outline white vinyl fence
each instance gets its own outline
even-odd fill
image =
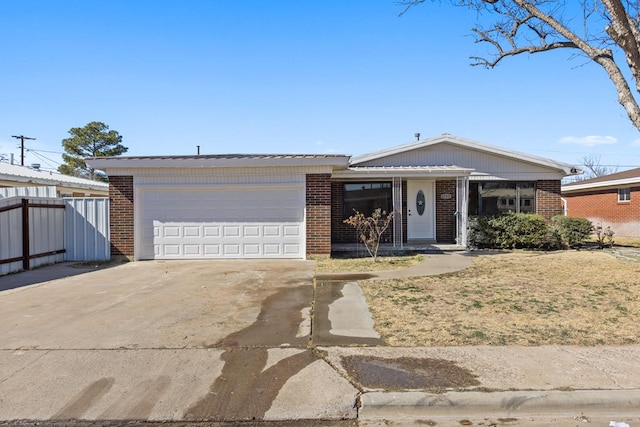
[[[0,275],[22,270],[26,270],[42,265],[65,261],[98,261],[110,259],[109,240],[109,202],[107,198],[71,198],[67,199],[27,197],[0,198]]]

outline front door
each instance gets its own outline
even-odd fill
[[[407,180],[407,226],[408,240],[435,240],[435,202],[434,198],[435,192],[435,182],[423,180]]]

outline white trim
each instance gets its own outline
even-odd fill
[[[334,171],[332,175],[333,179],[371,179],[395,177],[408,178],[420,178],[424,179],[437,178],[454,178],[460,176],[469,176],[475,169],[453,166],[425,166],[423,167],[351,167],[347,169]]]
[[[615,189],[618,187],[635,185],[640,185],[640,177],[633,177],[635,178],[619,179],[621,180],[603,181],[599,182],[582,184],[566,185],[561,187],[561,192],[566,193],[583,190],[594,189],[601,189],[609,187],[610,188]]]

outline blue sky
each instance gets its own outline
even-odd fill
[[[470,66],[469,56],[485,52],[473,40],[470,29],[476,20],[475,13],[439,2],[422,5],[399,17],[402,7],[392,0],[233,0],[187,1],[142,0],[64,1],[0,0],[0,150],[0,154],[19,153],[13,134],[38,138],[29,142],[26,163],[41,163],[44,168],[56,168],[68,129],[100,120],[121,134],[129,155],[194,155],[199,144],[203,153],[332,153],[357,155],[412,141],[415,131],[426,137],[446,133],[575,164],[585,155],[600,156],[602,164],[627,168],[640,166],[640,134],[630,123],[604,70],[565,51],[514,58],[491,70]]]

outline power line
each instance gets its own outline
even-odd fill
[[[34,149],[30,149],[26,148],[25,150],[28,152],[40,152],[56,154],[65,154],[62,152],[46,150],[42,150],[38,149],[39,150]]]
[[[17,135],[12,135],[13,138],[20,139],[21,141],[21,165],[24,166],[24,157],[25,159],[24,151],[25,149],[24,144],[24,140],[36,140],[36,138],[26,137],[23,135],[15,136]]]
[[[58,162],[45,156],[37,152],[32,150],[32,152],[33,154],[44,162],[51,167],[57,170],[53,164],[52,163],[54,163],[58,165],[62,164]],[[48,162],[53,162],[51,163],[50,163]]]

